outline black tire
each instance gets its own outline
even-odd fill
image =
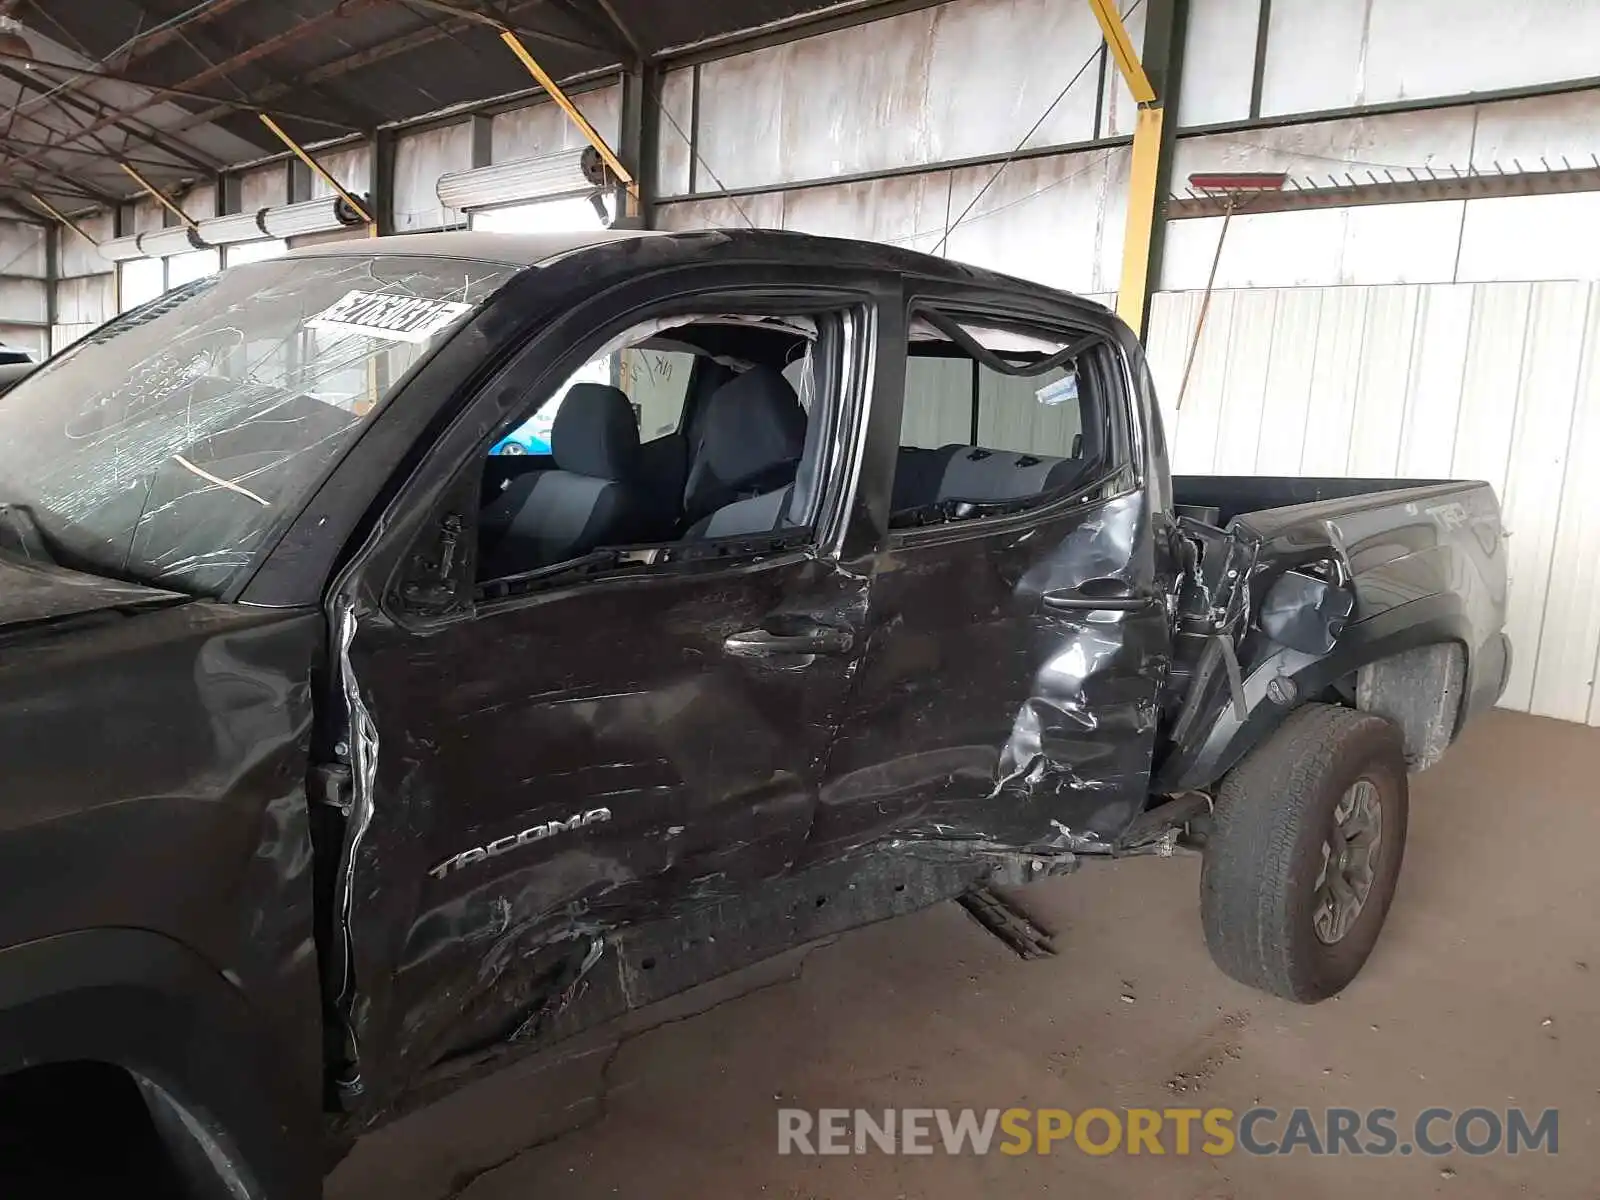
[[[1201,880],[1201,910],[1207,946],[1218,967],[1238,981],[1296,1002],[1313,1003],[1338,993],[1354,979],[1375,946],[1395,890],[1403,858],[1408,812],[1407,773],[1399,729],[1380,717],[1330,705],[1310,704],[1292,713],[1273,737],[1250,753],[1222,782],[1205,851]],[[1370,887],[1342,936],[1330,942],[1318,934],[1317,920],[1331,934],[1317,894],[1325,860],[1324,844],[1333,844],[1334,814],[1352,793],[1370,803],[1373,793],[1360,785],[1373,784],[1379,810],[1370,826],[1380,831],[1370,855]]]

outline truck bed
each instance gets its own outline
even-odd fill
[[[1236,517],[1284,507],[1404,490],[1428,488],[1455,483],[1463,487],[1480,486],[1466,481],[1382,478],[1190,475],[1175,475],[1172,480],[1175,503],[1188,515],[1222,528]]]

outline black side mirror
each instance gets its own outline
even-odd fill
[[[1262,603],[1259,618],[1260,627],[1274,642],[1303,653],[1319,655],[1331,652],[1354,609],[1354,597],[1348,590],[1299,572],[1290,571],[1283,574],[1270,588]]]

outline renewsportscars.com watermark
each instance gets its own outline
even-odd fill
[[[907,1155],[1049,1155],[1060,1149],[1091,1155],[1290,1155],[1411,1155],[1559,1153],[1559,1111],[1547,1108],[1534,1115],[1519,1108],[1426,1108],[1406,1122],[1391,1108],[1276,1109],[1257,1106],[1241,1113],[1225,1108],[1092,1108],[1074,1112],[1062,1108],[954,1109],[778,1109],[778,1152],[783,1155],[844,1155],[877,1153]]]

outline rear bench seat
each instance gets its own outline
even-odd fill
[[[1003,503],[1074,486],[1087,466],[1083,458],[1052,457],[953,443],[936,449],[903,446],[899,451],[891,501],[893,515],[948,501],[984,504]]]

